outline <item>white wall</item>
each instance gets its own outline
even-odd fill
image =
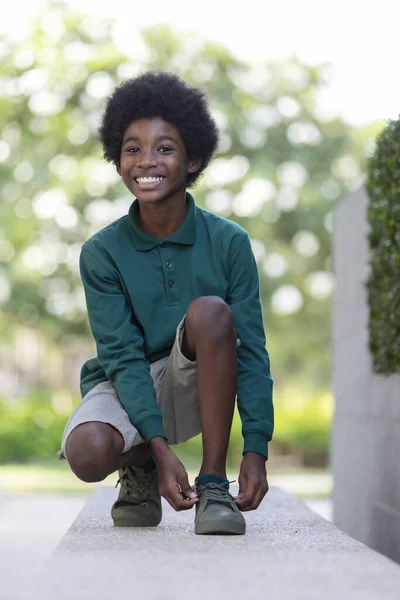
[[[335,210],[334,243],[334,267],[336,278],[333,319],[334,372],[333,381],[336,407],[332,433],[331,457],[334,477],[333,512],[334,523],[353,537],[400,562],[400,375],[386,376],[373,374],[371,357],[368,348],[368,313],[365,283],[368,275],[368,228],[366,214],[368,199],[365,191],[360,189],[343,200]]]

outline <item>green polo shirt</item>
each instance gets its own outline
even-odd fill
[[[169,355],[175,339],[176,329],[191,302],[201,296],[214,295],[222,298],[232,310],[236,332],[241,342],[238,351],[237,399],[244,440],[244,452],[253,451],[267,456],[273,429],[272,380],[260,305],[258,273],[248,233],[237,224],[196,206],[193,197],[187,192],[187,212],[181,225],[169,238],[161,239],[148,234],[139,226],[139,204],[137,200],[132,203],[127,214],[91,236],[83,245],[80,257],[80,272],[85,292],[89,322],[96,344],[97,356],[86,361],[81,370],[81,393],[83,397],[99,383],[110,380],[131,421],[146,442],[157,436],[166,437],[150,372],[150,364]]]

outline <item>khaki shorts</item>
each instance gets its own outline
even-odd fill
[[[172,445],[181,443],[201,433],[201,420],[197,389],[197,375],[196,362],[191,361],[183,355],[181,348],[183,336],[185,319],[183,318],[177,328],[175,341],[169,356],[161,359],[150,365],[150,372],[156,393],[156,398],[162,412],[164,428],[168,437],[168,443]],[[124,453],[129,451],[132,447],[145,442],[137,429],[133,426],[110,380],[99,384],[88,393],[73,412],[66,425],[62,438],[61,450],[57,453],[60,459],[66,458],[65,447],[68,438],[71,433],[78,425],[88,422],[102,422],[112,425],[122,436],[124,440]]]

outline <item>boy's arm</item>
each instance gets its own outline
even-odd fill
[[[268,353],[265,346],[266,342],[262,316],[259,289],[259,276],[249,237],[241,237],[237,236],[234,240],[235,244],[230,254],[229,267],[229,285],[227,297],[227,302],[233,312],[234,324],[240,343],[238,350],[238,371],[237,394],[238,408],[242,423],[242,432],[244,439],[244,445],[243,454],[254,452],[268,458],[268,443],[272,438],[274,422],[274,414],[272,398],[273,379],[270,373],[270,362]]]
[[[113,385],[132,423],[147,443],[154,437],[167,438],[162,423],[162,414],[157,404],[155,392],[150,372],[150,367],[144,353],[144,342],[142,332],[135,322],[133,313],[124,294],[119,281],[118,273],[111,264],[106,265],[83,245],[79,263],[81,277],[84,288],[90,326],[96,344],[98,361]]]

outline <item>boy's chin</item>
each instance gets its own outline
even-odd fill
[[[163,200],[166,198],[165,194],[154,192],[147,192],[139,191],[137,192],[132,192],[141,204],[145,204],[164,201]]]
[[[162,202],[172,198],[180,195],[180,190],[175,189],[161,190],[141,190],[137,188],[135,189],[131,189],[132,194],[136,197],[141,204],[148,204],[156,202]],[[185,194],[187,188],[182,188],[183,193]]]

